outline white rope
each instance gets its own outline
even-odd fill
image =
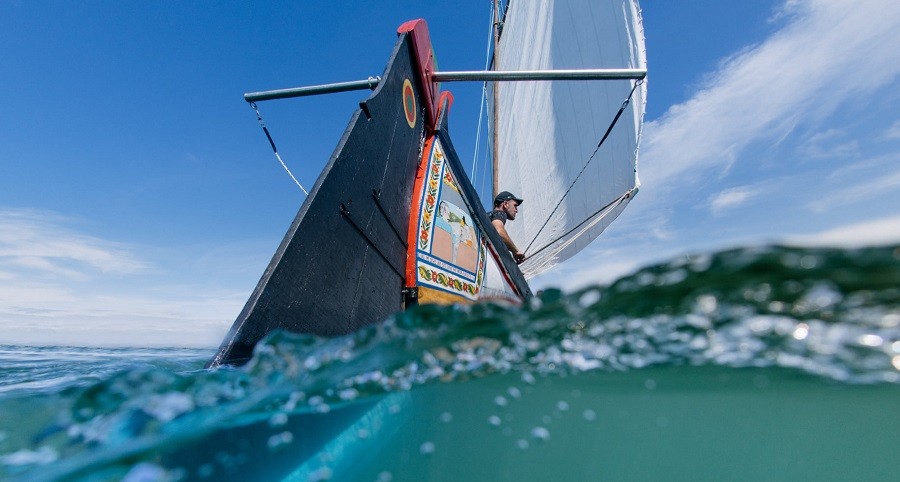
[[[298,187],[303,191],[305,195],[309,195],[308,191],[303,187],[292,173],[288,167],[284,162],[281,157],[276,150],[275,155],[276,157],[283,167],[288,174]]]

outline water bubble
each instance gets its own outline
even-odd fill
[[[353,388],[347,388],[339,392],[339,398],[346,401],[349,400],[353,400],[358,397],[358,391]]]
[[[208,478],[213,475],[215,471],[213,465],[208,463],[200,466],[197,470],[199,477],[204,478]]]
[[[519,389],[513,386],[508,388],[508,394],[513,398],[518,399],[521,397],[521,393]]]
[[[499,416],[495,415],[491,415],[488,419],[489,424],[493,426],[499,426],[502,422]]]
[[[531,436],[536,439],[543,441],[548,439],[550,435],[549,430],[544,427],[539,426],[531,429]]]
[[[795,328],[792,334],[792,337],[797,340],[802,340],[806,339],[809,333],[809,326],[805,323],[799,323]]]
[[[387,471],[383,471],[378,474],[378,479],[377,477],[376,482],[391,482],[393,478],[392,473]]]
[[[569,409],[569,404],[564,401],[560,401],[556,403],[556,408],[561,411],[568,411]]]
[[[529,372],[524,372],[521,377],[522,381],[530,385],[533,385],[536,381],[533,375]]]
[[[435,452],[435,446],[433,442],[427,441],[428,442],[424,442],[420,447],[419,450],[422,455],[429,455]]]
[[[552,423],[553,420],[551,416],[547,415],[546,415],[542,417],[542,421],[543,423],[548,425]]]
[[[275,413],[269,420],[269,425],[273,427],[283,425],[287,423],[288,419],[287,414],[283,413]]]
[[[400,413],[401,409],[400,405],[396,404],[394,404],[389,407],[389,413],[394,414]]]
[[[333,474],[332,470],[327,467],[321,467],[310,474],[309,482],[316,482],[328,480],[332,478]]]
[[[653,390],[657,387],[657,383],[655,380],[651,379],[647,379],[644,384],[645,388],[648,390]]]
[[[267,444],[270,449],[274,449],[290,443],[293,441],[293,435],[290,431],[286,431],[269,437]]]
[[[892,328],[897,327],[900,323],[900,314],[896,313],[891,313],[884,315],[881,321],[882,326],[888,328]]]
[[[578,301],[582,307],[588,307],[594,304],[601,299],[601,295],[599,290],[591,290],[581,295]]]
[[[708,315],[712,314],[716,311],[718,304],[716,297],[711,295],[702,295],[697,298],[695,306],[695,311]]]
[[[141,462],[133,466],[127,473],[122,480],[122,482],[152,482],[169,479],[168,475],[165,469],[157,465],[145,462]]]
[[[508,405],[508,402],[506,398],[502,396],[498,396],[494,398],[494,403],[498,406],[504,407]]]
[[[445,423],[450,423],[453,419],[453,415],[449,412],[443,412],[440,416],[440,420]]]
[[[593,410],[587,409],[582,413],[582,417],[587,421],[594,421],[598,418],[596,414]]]
[[[860,345],[872,347],[877,347],[881,346],[884,342],[883,338],[877,335],[871,334],[866,334],[859,337],[858,342]]]
[[[527,440],[523,439],[519,439],[516,443],[518,448],[524,450],[528,448],[529,444]]]
[[[357,434],[358,438],[363,439],[368,439],[370,435],[369,431],[365,429],[358,429]]]

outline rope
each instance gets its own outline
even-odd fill
[[[308,191],[302,186],[284,162],[278,152],[275,144],[262,118],[258,108],[254,101],[249,104],[255,110],[258,121],[264,132],[272,148],[276,158],[297,186],[302,190],[304,194],[309,195]]]
[[[534,237],[525,249],[526,253],[536,240],[572,189],[590,163],[594,158],[600,148],[611,133],[612,130],[629,104],[634,93],[637,87],[643,83],[643,80],[636,81],[629,94],[618,111],[595,149],[578,174],[572,182]]]
[[[621,203],[625,199],[626,199],[633,193],[634,189],[632,189],[625,192],[623,195],[607,204],[589,216],[583,221],[558,237],[549,242],[526,258],[526,260],[532,258],[568,235],[577,230],[586,223],[596,216],[597,216],[610,208]],[[606,216],[605,215],[598,217],[598,221]]]
[[[475,144],[472,167],[471,171],[472,175],[471,181],[473,185],[476,183],[477,173],[478,150],[481,137],[481,132],[484,109],[487,102],[487,82],[483,82],[478,124],[477,124]],[[488,66],[490,65],[490,61],[493,21],[493,8],[491,8],[491,22],[488,31],[488,46],[486,50],[485,70],[488,70]]]

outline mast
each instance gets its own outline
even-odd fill
[[[493,84],[492,139],[492,150],[493,154],[492,159],[492,201],[500,193],[499,182],[499,139],[498,135],[499,115],[499,82],[495,80]],[[499,57],[499,44],[500,28],[499,5],[499,0],[494,0],[494,50],[493,55],[492,70],[497,70]]]

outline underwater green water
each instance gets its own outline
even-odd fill
[[[566,294],[549,290],[526,306],[421,307],[348,337],[329,339],[275,333],[260,346],[248,366],[207,372],[200,367],[212,351],[0,347],[0,478],[12,480],[144,481],[157,480],[393,480],[896,480],[896,451],[900,427],[900,248],[886,247],[851,250],[769,247],[711,253],[647,268],[607,286]]]

